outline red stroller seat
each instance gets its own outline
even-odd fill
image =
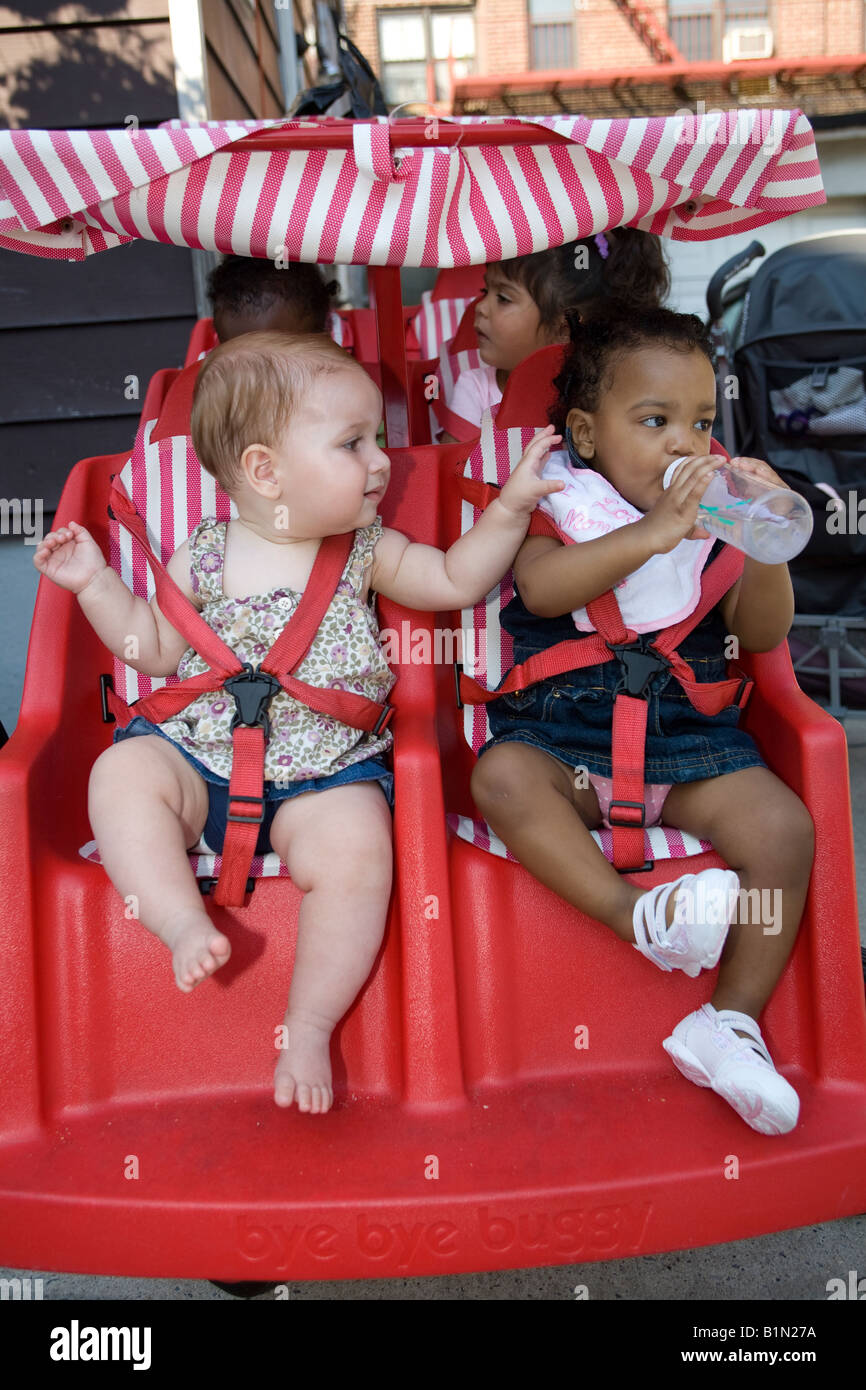
[[[415,1162],[434,1146],[423,1108],[454,1093],[454,1069],[442,1062],[454,1047],[449,1029],[434,1025],[424,1002],[437,986],[436,945],[414,939],[418,883],[426,883],[448,913],[443,852],[437,871],[434,826],[444,851],[444,816],[430,806],[436,756],[430,741],[430,672],[408,663],[398,698],[405,715],[395,773],[404,747],[412,752],[395,813],[397,879],[384,946],[368,984],[334,1036],[336,1106],[326,1129],[316,1130],[273,1106],[268,1082],[275,1062],[274,1037],[291,968],[299,894],[285,875],[258,882],[249,907],[211,911],[233,940],[233,969],[210,998],[184,999],[171,982],[164,948],[132,921],[101,868],[78,855],[87,838],[86,783],[89,767],[109,739],[98,709],[97,679],[109,660],[71,595],[50,584],[40,584],[19,726],[0,769],[0,821],[5,835],[0,870],[16,888],[0,932],[10,951],[4,986],[3,1123],[0,1146],[6,1258],[14,1264],[156,1274],[167,1270],[227,1278],[357,1274],[381,1270],[374,1218],[407,1228],[424,1175]],[[438,476],[430,457],[394,449],[385,520],[432,541]],[[109,479],[127,460],[115,456],[83,460],[69,478],[57,519],[79,518],[109,551],[106,504]],[[451,1252],[435,1219],[408,1257],[397,1240],[385,1268],[426,1268]],[[389,1172],[409,1205],[389,1212],[372,1197]],[[146,1180],[137,1186],[115,1164],[114,1134]],[[383,601],[381,622],[397,632],[410,614]],[[171,519],[187,505],[163,490],[156,518]],[[131,1244],[121,1209],[148,1229]],[[147,398],[155,406],[174,376],[166,372]],[[357,1166],[358,1182],[348,1208],[346,1174]],[[172,1146],[182,1118],[185,1157]],[[406,1115],[402,1159],[393,1145]],[[172,479],[170,437],[163,483]]]
[[[794,684],[785,649],[748,659],[757,683],[748,723],[775,766],[803,796],[816,822],[818,849],[806,921],[789,968],[765,1016],[769,1036],[803,1097],[802,1122],[784,1139],[764,1139],[673,1071],[655,1039],[707,989],[703,982],[657,975],[520,869],[446,833],[445,809],[471,817],[467,778],[474,758],[459,731],[449,667],[412,661],[415,638],[438,639],[432,618],[382,602],[381,620],[402,642],[395,691],[395,889],[385,942],[372,976],[335,1036],[336,1107],[324,1118],[277,1110],[270,1095],[274,1030],[281,1016],[291,964],[299,894],[287,877],[261,880],[245,909],[212,909],[234,943],[232,962],[192,997],[175,990],[163,947],[133,922],[103,872],[77,854],[87,837],[85,791],[88,769],[107,740],[95,688],[107,656],[69,593],[40,584],[20,721],[0,761],[0,874],[16,888],[0,925],[4,953],[0,1168],[6,1260],[13,1265],[114,1273],[266,1279],[424,1274],[598,1259],[730,1239],[860,1211],[866,1194],[866,1025],[859,968],[843,734]],[[385,519],[421,540],[443,544],[459,531],[458,466],[464,447],[391,450],[394,468]],[[58,520],[79,517],[107,547],[105,511],[109,476],[126,462],[117,456],[82,461],[69,479]],[[724,1181],[731,1153],[747,1181]],[[515,421],[509,400],[500,423]]]
[[[778,1064],[794,1080],[802,1100],[800,1125],[771,1148],[714,1095],[683,1082],[660,1047],[675,1022],[710,997],[712,981],[662,975],[520,867],[473,809],[468,787],[474,753],[489,735],[483,706],[468,706],[458,714],[453,695],[442,683],[439,730],[451,840],[449,851],[458,1000],[466,1084],[477,1095],[493,1094],[513,1119],[515,1156],[527,1111],[544,1115],[545,1178],[554,1170],[578,1213],[582,1235],[569,1246],[573,1259],[673,1247],[732,1239],[795,1223],[841,1215],[866,1137],[866,1023],[860,969],[844,732],[796,687],[786,644],[773,651],[740,660],[756,683],[744,721],[772,767],[804,800],[816,823],[817,851],[808,904],[794,955],[762,1019]],[[501,485],[535,431],[547,422],[546,408],[560,349],[538,351],[512,373],[494,419],[488,411],[465,473]],[[644,887],[723,862],[706,843],[662,827],[645,831],[645,854],[655,868],[633,879]],[[499,602],[494,594],[463,615],[464,649],[482,653],[480,680],[491,689],[512,663],[498,626]],[[522,1237],[519,1219],[503,1210],[502,1242],[527,1259],[542,1247],[549,1258],[568,1244],[550,1216],[546,1236]],[[459,498],[456,479],[446,493],[446,544],[478,518],[479,510]],[[733,1152],[749,1173],[749,1184],[724,1181],[723,1160]],[[508,1174],[516,1183],[529,1146],[527,1137]],[[606,857],[612,858],[611,831],[594,833]],[[785,1151],[786,1178],[780,1183],[773,1159]],[[549,1209],[565,1219],[566,1199]],[[514,592],[507,577],[503,602]]]

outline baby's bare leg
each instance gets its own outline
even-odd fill
[[[576,786],[574,771],[560,760],[529,744],[512,742],[495,745],[479,759],[473,771],[471,786],[473,799],[490,826],[530,873],[568,902],[607,925],[623,940],[634,943],[633,913],[635,905],[644,892],[615,871],[589,833],[601,824],[598,799],[593,788]],[[667,922],[672,923],[675,906],[672,894],[667,907]]]
[[[665,800],[663,822],[708,839],[739,877],[741,888],[737,912],[722,954],[716,990],[711,1001],[716,1010],[733,1009],[757,1019],[773,992],[793,947],[804,909],[814,855],[814,826],[806,807],[786,785],[766,768],[757,767],[698,782],[674,785]]]
[[[88,813],[104,866],[115,888],[125,898],[132,898],[136,917],[172,950],[176,983],[186,993],[227,961],[231,944],[213,925],[205,909],[186,852],[199,840],[207,818],[208,796],[204,780],[169,742],[156,735],[146,735],[114,744],[99,757],[91,770]]]
[[[300,910],[295,961],[285,1021],[286,1034],[275,1074],[275,1100],[279,1106],[290,1106],[295,1099],[300,1110],[324,1114],[333,1102],[329,1041],[334,1028],[354,1001],[368,977],[383,936],[392,882],[391,814],[380,785],[366,781],[302,794],[282,803],[271,827],[271,844],[287,865],[293,881],[305,893]]]

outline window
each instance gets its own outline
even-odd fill
[[[730,30],[740,28],[771,27],[771,0],[668,0],[668,25],[671,38],[688,61],[699,62],[719,61],[723,60],[723,38]]]
[[[686,59],[693,62],[710,61],[714,59],[717,21],[715,0],[668,0],[668,13],[669,33],[675,44]]]
[[[451,79],[474,73],[476,56],[474,8],[453,9],[433,7],[419,7],[410,11],[392,10],[378,12],[378,22],[381,77],[386,100],[390,107],[410,102],[429,103],[445,103],[450,99]]]
[[[533,70],[572,69],[577,66],[574,21],[575,0],[529,0],[530,40],[530,65]]]

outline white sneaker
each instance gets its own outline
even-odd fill
[[[799,1116],[799,1098],[793,1087],[776,1071],[756,1021],[743,1013],[731,1010],[716,1011],[710,1003],[676,1024],[672,1036],[663,1041],[664,1047],[682,1074],[697,1085],[711,1088],[731,1105],[752,1129],[766,1135],[786,1134],[794,1128]],[[750,1034],[749,1038],[740,1037],[733,1029],[739,1029]]]
[[[663,970],[681,969],[690,977],[695,978],[702,968],[713,968],[717,963],[724,945],[737,902],[739,878],[732,870],[708,869],[697,875],[685,875],[671,883],[661,884],[643,894],[636,904],[633,913],[635,948]],[[676,891],[674,918],[670,927],[666,922],[666,909],[669,897]]]

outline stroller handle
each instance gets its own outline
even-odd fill
[[[744,269],[755,259],[765,254],[765,247],[755,239],[749,246],[726,261],[712,276],[707,289],[706,299],[711,322],[717,322],[722,316],[722,291],[724,286],[735,274]]]

